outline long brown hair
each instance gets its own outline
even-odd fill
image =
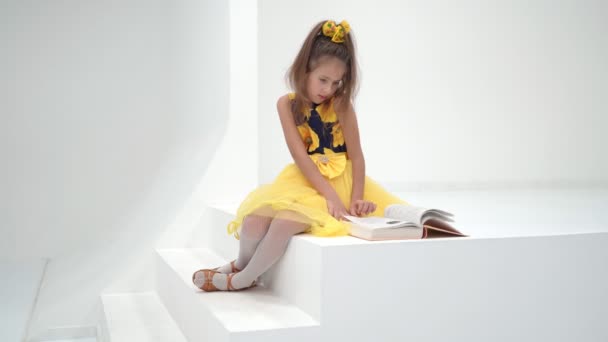
[[[354,38],[352,32],[345,34],[343,43],[333,43],[330,37],[325,36],[322,32],[322,27],[328,20],[323,20],[314,26],[304,41],[293,63],[287,72],[286,77],[290,86],[296,95],[291,107],[295,122],[298,125],[304,122],[304,115],[303,111],[307,104],[311,103],[310,94],[307,94],[306,86],[309,73],[315,68],[318,61],[323,57],[335,57],[345,63],[346,67],[346,71],[341,85],[337,90],[334,96],[338,111],[345,109],[354,98],[358,89],[357,76],[357,63]]]

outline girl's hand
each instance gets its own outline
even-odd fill
[[[326,198],[327,206],[329,214],[331,215],[338,220],[342,219],[344,215],[348,215],[347,209],[346,208],[340,199],[336,196],[335,198]]]
[[[364,200],[357,200],[351,203],[350,211],[351,215],[356,216],[364,216],[372,213],[376,210],[377,206],[376,204],[370,201]]]

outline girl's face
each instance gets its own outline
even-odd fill
[[[342,86],[343,81],[342,80],[346,72],[347,67],[345,63],[335,57],[321,57],[317,62],[313,70],[308,74],[307,81],[307,89],[308,95],[311,101],[317,104],[319,104],[331,98],[339,87]]]

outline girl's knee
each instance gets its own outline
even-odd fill
[[[243,220],[240,235],[248,238],[255,239],[262,239],[267,232],[273,217],[269,217],[254,215],[247,215]]]
[[[289,215],[278,215],[273,219],[269,228],[268,234],[279,236],[287,238],[297,234],[305,232],[308,228],[311,225],[301,218],[294,220],[294,217]]]

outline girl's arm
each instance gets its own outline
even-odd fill
[[[291,112],[290,101],[287,95],[280,97],[277,103],[277,108],[287,145],[292,156],[296,164],[307,179],[319,193],[329,200],[341,202],[335,190],[329,184],[325,178],[321,174],[317,167],[307,154],[305,145],[301,138],[297,129]]]
[[[353,171],[353,182],[351,198],[351,204],[355,204],[358,200],[362,200],[364,191],[365,181],[365,161],[361,145],[357,119],[352,103],[349,103],[345,106],[337,106],[337,108],[344,107],[344,109],[337,113],[342,129],[349,157],[352,163]]]

